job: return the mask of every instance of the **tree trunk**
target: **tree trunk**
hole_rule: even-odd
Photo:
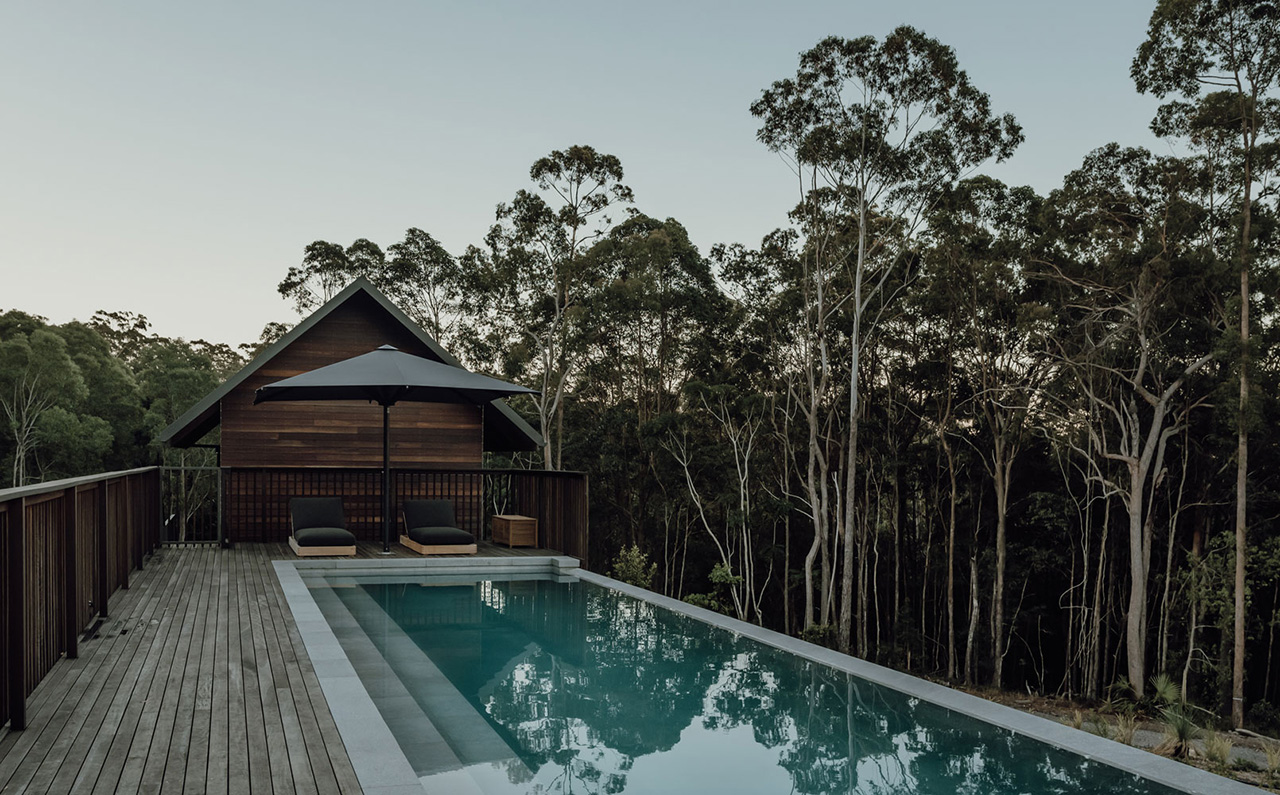
[[[1142,500],[1140,493],[1131,492],[1129,499],[1130,596],[1127,609],[1126,636],[1127,668],[1129,681],[1136,698],[1142,698],[1144,694],[1145,673],[1146,607],[1147,586],[1142,539],[1144,531],[1141,512]],[[1135,471],[1130,477],[1135,490],[1138,483],[1138,475]]]
[[[976,637],[979,624],[980,610],[978,569],[976,557],[970,557],[970,597],[971,601],[968,631],[966,642],[964,670],[964,682],[966,686],[972,686],[975,676],[975,663],[974,654]]]
[[[1007,554],[1007,503],[1009,486],[1008,481],[1010,473],[1007,462],[1003,461],[1002,446],[997,442],[997,456],[994,469],[994,478],[997,516],[996,541],[996,568],[993,597],[993,686],[999,690],[1003,685],[1004,633],[1004,584]]]
[[[1235,729],[1243,728],[1244,710],[1245,602],[1247,509],[1249,355],[1250,328],[1250,259],[1252,157],[1257,135],[1256,120],[1253,115],[1257,102],[1256,87],[1247,108],[1242,101],[1241,113],[1242,133],[1245,155],[1243,180],[1242,225],[1240,254],[1241,270],[1240,342],[1241,347],[1236,489],[1234,621],[1234,633],[1232,679],[1232,722]]]
[[[1249,274],[1247,263],[1241,270],[1241,347],[1238,435],[1237,452],[1235,531],[1234,624],[1232,683],[1232,723],[1234,728],[1243,728],[1244,708],[1245,605],[1246,565],[1248,433],[1247,422],[1249,382],[1248,378],[1249,310]],[[1245,246],[1246,250],[1249,218],[1245,215]]]
[[[954,572],[958,493],[958,485],[954,460],[950,445],[946,442],[944,434],[940,434],[947,461],[950,488],[949,503],[947,550],[946,618],[947,622],[947,677],[949,681],[955,681],[957,675],[954,585],[955,576]]]
[[[1184,703],[1188,698],[1189,678],[1194,659],[1196,644],[1195,645],[1198,617],[1198,600],[1193,596],[1190,601],[1190,611],[1188,629],[1188,646],[1182,674],[1181,689],[1181,696]],[[1197,593],[1196,584],[1200,562],[1203,535],[1201,529],[1197,528],[1194,535],[1191,559],[1195,563],[1190,573],[1191,581],[1189,591],[1193,594]]]

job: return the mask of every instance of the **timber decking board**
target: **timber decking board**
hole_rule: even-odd
[[[362,791],[272,567],[275,559],[295,559],[286,543],[241,544],[227,551],[210,546],[164,546],[130,579],[131,588],[111,595],[110,616],[93,639],[80,642],[80,658],[59,660],[27,699],[28,730],[0,733],[0,793],[314,793],[322,795]],[[543,549],[505,549],[481,542],[481,556],[556,555]],[[357,558],[381,559],[380,544],[359,544]],[[419,557],[396,544],[392,557]]]

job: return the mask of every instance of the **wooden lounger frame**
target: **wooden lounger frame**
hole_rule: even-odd
[[[295,537],[291,535],[289,539],[289,544],[298,557],[321,556],[356,556],[356,545],[342,546],[300,546],[297,542]]]
[[[408,535],[401,535],[399,539],[400,544],[422,555],[468,555],[477,553],[478,549],[477,544],[424,545],[414,541]]]

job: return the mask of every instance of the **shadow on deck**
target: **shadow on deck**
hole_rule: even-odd
[[[360,787],[276,577],[271,561],[295,557],[286,543],[241,544],[226,550],[206,545],[161,547],[133,577],[130,588],[110,597],[110,618],[81,640],[78,659],[61,659],[27,699],[28,729],[0,735],[0,791],[19,793],[68,792],[357,793]],[[479,556],[555,555],[547,550],[504,548],[481,542]],[[383,558],[380,545],[360,544],[359,558]],[[394,557],[418,557],[396,544]]]

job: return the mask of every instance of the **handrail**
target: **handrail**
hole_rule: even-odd
[[[449,473],[462,474],[515,474],[581,476],[586,476],[588,472],[576,470],[527,469],[511,467],[462,467],[440,466],[427,467],[421,466],[406,467],[392,466],[392,472]],[[269,472],[283,470],[306,469],[325,471],[343,471],[373,473],[381,474],[382,467],[357,467],[322,465],[308,465],[304,467],[280,466],[267,467],[223,466],[222,470],[234,470],[248,472]]]
[[[3,599],[0,620],[0,718],[14,730],[26,728],[26,698],[61,657],[74,658],[78,655],[79,634],[96,619],[106,620],[111,593],[120,588],[128,588],[131,571],[142,567],[145,556],[160,544],[160,468],[152,466],[104,473],[0,490],[0,572],[3,576]]]
[[[126,476],[140,474],[154,470],[158,471],[159,466],[150,466],[126,470],[122,470],[77,477],[67,478],[19,487],[0,489],[0,504],[15,499],[36,496],[47,493],[118,478]]]
[[[509,512],[538,518],[538,545],[577,557],[586,565],[589,552],[589,490],[587,473],[552,470],[514,469],[486,467],[392,468],[395,500],[447,497],[455,501],[455,516],[461,527],[483,540],[492,507],[485,495],[492,486],[503,499]],[[382,538],[382,469],[374,467],[306,467],[222,467],[223,535],[229,542],[282,542],[289,537],[288,499],[299,496],[344,496],[347,527],[359,539],[369,541]],[[393,518],[399,514],[393,505]]]

